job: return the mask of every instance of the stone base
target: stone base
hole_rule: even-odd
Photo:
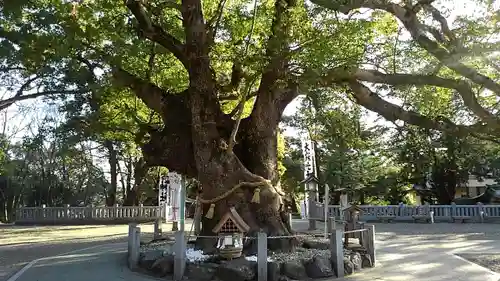
[[[269,253],[268,270],[268,281],[282,281],[326,278],[336,276],[330,259],[329,242],[323,239],[303,240],[294,253]],[[211,256],[202,261],[187,262],[185,276],[186,280],[207,281],[249,281],[257,279],[257,263],[255,257],[251,258],[242,257],[231,260],[226,260],[217,256]],[[149,249],[141,254],[139,267],[156,276],[162,277],[173,274],[173,268],[174,258],[170,251],[172,244],[155,249]],[[344,274],[348,275],[367,267],[373,267],[372,259],[361,246],[357,245],[344,250]]]

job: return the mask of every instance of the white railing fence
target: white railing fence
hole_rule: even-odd
[[[362,209],[360,216],[360,220],[369,221],[376,221],[382,218],[390,218],[401,221],[412,220],[417,216],[422,216],[424,213],[432,217],[437,221],[448,221],[456,219],[475,221],[483,221],[489,219],[500,219],[500,205],[486,205],[479,203],[475,205],[456,205],[452,203],[451,205],[420,205],[416,206],[402,205],[372,206],[374,205],[363,205],[357,206]],[[310,211],[311,219],[318,219],[322,220],[324,216],[324,204],[317,202]],[[343,216],[340,205],[328,205],[328,216],[343,220]]]
[[[166,211],[164,206],[146,206],[140,205],[138,206],[125,206],[103,207],[88,206],[86,207],[48,207],[44,206],[38,207],[25,207],[19,208],[16,212],[16,224],[30,223],[37,224],[78,223],[121,222],[134,222],[153,221],[156,219],[165,217]]]

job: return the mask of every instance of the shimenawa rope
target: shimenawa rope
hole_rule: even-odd
[[[276,188],[271,185],[270,181],[266,180],[259,182],[241,182],[233,187],[233,188],[218,196],[211,199],[204,199],[198,196],[197,201],[202,204],[210,204],[209,209],[204,217],[211,219],[214,215],[215,203],[225,198],[230,195],[236,190],[244,186],[255,187],[251,202],[259,204],[260,202],[260,191],[262,186],[269,188],[273,188],[279,196],[284,196]],[[281,202],[281,198],[280,199]]]

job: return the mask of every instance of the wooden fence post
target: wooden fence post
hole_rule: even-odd
[[[485,213],[484,211],[483,204],[480,202],[478,202],[477,205],[477,213],[479,217],[480,222],[483,223],[484,221],[484,217]]]
[[[71,215],[70,206],[69,204],[65,204],[64,207],[64,219],[68,219],[67,220],[71,219]]]
[[[120,218],[119,217],[119,204],[114,204],[116,205],[113,205],[114,212],[113,213],[114,219]]]
[[[458,215],[457,212],[456,204],[453,201],[451,204],[451,212],[450,216],[453,222],[454,222],[454,217]]]
[[[174,280],[177,281],[181,281],[183,277],[186,263],[186,246],[184,232],[182,231],[178,231],[175,233],[174,256]]]
[[[46,205],[44,204],[43,203],[41,207],[43,208],[40,209],[41,213],[37,219],[38,220],[42,219],[40,220],[45,221],[46,217]]]
[[[365,229],[366,228],[367,229],[365,247],[367,249],[367,253],[369,254],[372,261],[372,265],[375,266],[376,262],[376,258],[375,241],[375,226],[373,225],[366,225]]]
[[[340,229],[333,229],[330,238],[330,244],[331,260],[333,263],[334,268],[333,268],[337,275],[337,277],[344,277],[344,264],[342,236],[342,230]]]
[[[137,216],[141,219],[143,218],[144,214],[144,210],[143,206],[144,207],[142,203],[141,202],[138,206],[139,210],[138,209],[139,215]]]
[[[169,207],[166,202],[162,205],[164,206],[163,213],[165,223],[168,223],[169,215]]]
[[[328,222],[328,232],[331,233],[333,229],[336,229],[337,228],[336,224],[335,217],[329,217]]]
[[[195,235],[199,235],[201,231],[201,220],[203,213],[202,215],[203,210],[203,206],[201,202],[199,201],[199,197],[197,197],[195,203],[195,210],[193,222],[194,226],[194,231]]]
[[[257,248],[258,246],[257,259],[257,268],[258,281],[267,281],[267,276],[268,278],[267,271],[268,268],[267,263],[267,234],[264,232],[259,232],[258,235],[258,243]]]
[[[316,201],[316,191],[315,189],[311,189],[305,192],[308,192],[308,202],[307,209],[308,207],[307,213],[309,221],[309,226],[308,230],[316,230],[316,224],[317,214],[319,213],[317,209],[318,209]]]
[[[159,239],[162,237],[162,220],[161,218],[157,218],[154,223],[154,231],[153,238],[154,240]]]
[[[290,226],[291,229],[293,229],[293,223],[292,208],[290,207],[288,207],[288,222]]]
[[[140,253],[140,234],[141,232],[140,227],[134,226],[129,237],[129,244],[130,248],[128,260],[130,270],[138,269],[138,265]],[[129,232],[130,230],[131,224],[130,226],[129,224]]]
[[[128,251],[129,257],[132,250],[133,242],[132,244],[133,240],[131,238],[134,234],[135,228],[137,227],[137,223],[129,223],[128,238]]]

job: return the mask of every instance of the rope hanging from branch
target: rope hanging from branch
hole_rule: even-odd
[[[262,187],[274,189],[279,196],[285,196],[284,193],[280,192],[274,187],[272,185],[269,180],[265,180],[260,182],[242,182],[238,184],[231,189],[220,195],[214,198],[210,199],[203,199],[199,196],[196,200],[201,204],[210,204],[210,206],[206,214],[205,213],[205,218],[209,218],[209,219],[213,218],[215,211],[215,203],[223,199],[224,199],[230,195],[235,191],[240,188],[244,186],[255,187],[251,202],[258,204],[260,203],[260,192]],[[282,204],[281,197],[279,197],[280,207]]]

